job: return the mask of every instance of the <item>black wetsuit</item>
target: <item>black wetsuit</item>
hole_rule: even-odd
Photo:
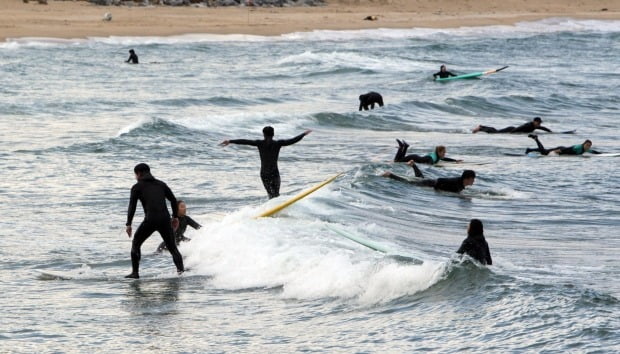
[[[382,97],[379,93],[375,92],[369,92],[367,93],[359,96],[360,103],[359,107],[359,111],[363,111],[361,109],[368,110],[370,105],[370,109],[374,109],[375,105],[375,103],[382,107],[384,106],[383,98]]]
[[[533,122],[528,122],[516,127],[511,126],[499,130],[493,127],[485,126],[481,125],[479,131],[490,133],[530,133],[537,129],[543,130],[551,133],[551,130],[543,126],[534,127]]]
[[[130,53],[130,55],[126,62],[128,63],[137,64],[139,63],[138,58],[138,56],[134,53]]]
[[[438,75],[441,78],[447,78],[451,76],[458,76],[448,71],[440,71],[434,74],[433,73],[433,78],[436,79]]]
[[[533,152],[538,152],[543,155],[547,155],[551,152],[557,150],[559,155],[581,155],[586,152],[596,154],[600,154],[602,153],[591,149],[586,151],[583,147],[583,144],[579,144],[568,147],[560,146],[550,149],[545,149],[541,142],[536,138],[534,139],[537,144],[538,148],[534,149],[528,148],[526,150],[526,154]]]
[[[281,184],[280,176],[277,163],[279,155],[280,148],[286,146],[294,144],[300,141],[306,135],[303,133],[293,138],[282,140],[274,140],[270,138],[262,140],[251,140],[241,139],[231,140],[228,142],[235,144],[256,146],[259,151],[261,162],[261,166],[260,175],[264,186],[270,199],[279,196],[280,182]]]
[[[392,174],[387,177],[397,180],[423,186],[432,187],[436,190],[459,193],[465,188],[462,177],[446,178],[431,179],[413,180],[409,180],[405,178]],[[415,164],[412,167],[414,170],[416,177],[420,178],[424,178],[423,174]]]
[[[175,240],[177,247],[181,242],[190,241],[191,239],[184,236],[184,232],[185,232],[188,225],[197,230],[201,228],[201,225],[199,224],[190,217],[186,215],[178,218],[180,223],[178,227],[174,232]],[[163,242],[157,247],[157,252],[161,252],[167,249],[165,242]]]
[[[416,163],[423,163],[432,165],[440,161],[456,162],[457,160],[445,157],[440,159],[436,152],[433,152],[426,155],[422,156],[415,154],[405,155],[408,149],[408,145],[400,145],[394,158],[394,162],[408,162],[412,160]]]
[[[180,272],[184,271],[183,259],[175,244],[170,215],[166,205],[166,198],[171,202],[174,217],[176,217],[178,208],[177,201],[174,195],[170,189],[165,183],[154,178],[150,173],[145,173],[132,188],[128,210],[126,226],[130,226],[132,222],[136,209],[138,199],[141,203],[144,210],[145,217],[135,233],[132,243],[131,254],[133,273],[137,275],[139,271],[139,264],[141,256],[141,245],[153,232],[158,231],[171,254],[178,271]]]
[[[492,265],[492,260],[487,242],[482,234],[478,235],[469,235],[462,243],[457,253],[462,254],[464,253],[475,259],[479,262],[484,265]]]

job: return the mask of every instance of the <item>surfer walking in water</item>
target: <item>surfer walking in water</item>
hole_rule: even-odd
[[[410,145],[404,140],[395,139],[399,145],[397,152],[394,159],[394,162],[406,162],[413,161],[417,163],[424,163],[433,165],[439,162],[440,160],[450,162],[462,162],[462,160],[456,160],[451,158],[445,157],[446,151],[446,147],[442,145],[436,146],[434,151],[423,156],[415,154],[406,155],[407,150]]]
[[[539,117],[536,117],[531,121],[523,124],[517,127],[511,126],[504,128],[498,130],[498,129],[489,126],[479,125],[471,131],[472,133],[476,133],[481,131],[492,134],[497,133],[531,133],[537,129],[543,130],[548,132],[552,132],[551,130],[541,125],[543,120]]]
[[[132,273],[126,276],[126,278],[139,278],[139,266],[141,255],[141,246],[148,237],[155,231],[159,232],[166,246],[173,258],[173,260],[179,274],[184,272],[183,260],[181,255],[176,246],[173,230],[177,228],[179,223],[178,216],[178,203],[171,189],[163,182],[154,178],[150,172],[150,167],[144,163],[140,163],[134,167],[134,171],[137,182],[132,188],[131,191],[126,224],[126,233],[131,239],[132,233],[132,221],[136,210],[138,199],[141,203],[144,210],[144,219],[138,228],[133,238],[131,251]],[[171,202],[172,214],[172,221],[166,205],[166,199]]]
[[[483,233],[483,223],[478,219],[471,219],[467,229],[467,238],[462,243],[457,252],[459,254],[466,254],[473,258],[484,265],[492,265],[492,260],[489,248]]]
[[[256,146],[258,148],[261,162],[261,166],[260,173],[261,179],[270,199],[278,197],[280,188],[281,181],[277,162],[278,160],[280,149],[284,146],[292,145],[302,140],[304,136],[310,134],[313,130],[308,130],[291,139],[278,140],[274,140],[274,127],[268,126],[263,128],[264,140],[251,140],[243,139],[225,140],[219,145],[224,146],[232,144]]]
[[[538,152],[542,155],[547,155],[550,153],[556,153],[559,155],[581,155],[587,152],[594,154],[600,154],[602,153],[591,149],[592,145],[592,141],[586,140],[581,144],[574,145],[569,147],[560,146],[550,149],[546,149],[538,139],[538,136],[534,134],[529,134],[528,137],[533,139],[537,144],[538,148],[534,149],[530,148],[526,148],[525,154],[529,154],[531,152]]]
[[[387,177],[396,180],[424,186],[432,187],[436,190],[459,193],[467,186],[473,185],[476,177],[475,171],[471,170],[464,170],[460,177],[431,179],[425,178],[423,174],[412,159],[411,161],[407,162],[414,170],[415,176],[423,179],[419,180],[409,180],[403,177],[396,175],[391,172],[387,171],[382,174],[383,177]]]

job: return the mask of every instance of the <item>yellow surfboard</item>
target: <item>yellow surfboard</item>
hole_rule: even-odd
[[[272,216],[274,214],[282,210],[301,199],[305,197],[326,185],[330,183],[343,174],[344,173],[340,173],[332,177],[309,189],[302,192],[290,199],[262,213],[255,218]]]

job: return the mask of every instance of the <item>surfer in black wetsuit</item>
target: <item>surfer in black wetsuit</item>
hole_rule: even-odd
[[[270,125],[263,129],[264,140],[248,140],[244,139],[228,140],[223,141],[220,145],[225,147],[229,144],[249,145],[258,147],[261,161],[261,166],[260,175],[264,186],[270,199],[279,196],[280,183],[281,181],[277,163],[279,154],[281,147],[291,145],[297,143],[305,136],[311,133],[313,130],[307,130],[303,133],[291,139],[279,140],[273,140],[274,130]]]
[[[175,242],[177,246],[182,242],[190,241],[191,239],[184,236],[186,230],[188,225],[197,230],[201,228],[201,225],[194,221],[190,216],[186,215],[186,203],[181,200],[176,201],[178,205],[178,209],[177,213],[179,221],[178,227],[174,230]],[[157,248],[156,252],[161,253],[162,251],[167,249],[165,242],[162,242]]]
[[[446,152],[446,148],[442,145],[436,146],[434,151],[426,155],[422,156],[415,154],[406,155],[407,150],[409,146],[404,140],[395,139],[399,145],[397,152],[394,159],[394,162],[407,162],[412,160],[417,163],[422,163],[429,164],[433,165],[440,161],[455,162],[462,162],[462,160],[457,160],[445,157]]]
[[[458,76],[448,71],[447,70],[445,65],[441,65],[440,67],[440,71],[432,75],[435,80],[439,75],[439,78],[447,78],[453,76]]]
[[[538,136],[534,134],[529,134],[528,137],[533,139],[537,144],[538,148],[534,149],[526,148],[525,154],[532,152],[538,152],[542,155],[547,155],[552,152],[561,155],[581,155],[587,152],[594,154],[600,154],[602,153],[591,149],[592,143],[590,140],[586,140],[581,144],[574,145],[569,147],[560,146],[550,149],[545,149],[541,142],[538,140]]]
[[[139,163],[134,169],[135,175],[138,182],[132,187],[127,215],[126,232],[131,239],[132,229],[131,225],[136,209],[138,199],[143,206],[145,217],[136,232],[133,239],[131,251],[132,273],[126,276],[126,278],[139,278],[139,264],[141,256],[141,245],[153,232],[158,231],[163,239],[168,249],[172,256],[178,272],[180,275],[184,270],[183,259],[176,246],[174,239],[173,228],[178,228],[178,207],[176,198],[168,186],[163,182],[154,178],[151,174],[149,166],[143,163]],[[172,222],[166,204],[166,198],[170,201],[173,213]]]
[[[359,98],[360,103],[359,107],[359,111],[363,111],[361,109],[368,110],[370,105],[370,109],[374,109],[375,105],[376,104],[377,104],[381,107],[385,106],[384,105],[383,99],[381,95],[379,93],[375,92],[368,92],[368,93],[360,95]]]
[[[423,180],[410,180],[396,175],[391,172],[387,171],[382,174],[382,176],[391,178],[396,180],[410,183],[425,186],[432,187],[436,190],[459,193],[467,186],[473,185],[475,181],[476,175],[473,170],[464,170],[460,177],[449,178],[425,179],[422,173],[413,160],[412,160],[407,163],[414,169],[415,176]]]
[[[492,265],[492,260],[489,248],[483,233],[483,225],[481,221],[477,219],[471,219],[467,231],[468,234],[466,239],[462,243],[457,253],[462,254],[466,254],[473,258],[484,265]]]
[[[551,130],[541,125],[543,120],[539,117],[536,117],[531,121],[523,124],[517,127],[511,126],[501,129],[497,129],[493,127],[479,125],[471,131],[472,133],[476,133],[480,131],[488,133],[530,133],[537,129],[543,130],[548,132],[552,132]]]
[[[138,57],[133,49],[130,49],[129,51],[130,55],[128,59],[127,58],[126,63],[137,64],[139,63],[138,58]]]

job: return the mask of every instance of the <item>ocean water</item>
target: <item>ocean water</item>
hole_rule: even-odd
[[[539,134],[545,146],[574,145],[591,138],[597,151],[620,152],[618,120],[620,113],[620,22],[553,19],[514,25],[449,29],[322,31],[289,34],[277,37],[194,35],[171,37],[120,37],[67,40],[23,38],[0,43],[0,228],[1,352],[329,352],[360,353],[395,352],[620,352],[620,167],[620,156],[528,157],[522,152],[535,144],[524,135],[470,134],[477,123],[501,127],[520,124],[538,115],[554,131],[576,130],[575,134]],[[155,177],[165,180],[203,228],[185,233],[192,240],[179,246],[189,271],[179,278],[168,254],[154,254],[161,239],[156,233],[142,246],[141,280],[128,281],[130,240],[123,232],[134,164],[148,162]],[[457,176],[465,167],[477,171],[476,184],[457,196],[380,177],[385,170],[413,178],[407,165],[390,163],[396,150],[395,137],[409,141],[411,153],[425,154],[440,144],[446,145],[449,157],[464,159],[464,164],[421,165],[428,178]],[[258,175],[258,152],[252,147],[217,145],[226,138],[259,139],[264,125],[272,125],[280,139],[313,129],[300,143],[281,150],[282,197],[268,202]],[[495,264],[486,268],[455,256],[471,218],[481,218]],[[271,218],[252,218],[261,211],[341,171],[343,177]],[[479,79],[437,83],[430,76],[442,63],[460,74],[509,66],[505,71]],[[358,113],[358,95],[372,90],[384,95],[385,107]],[[365,238],[392,250],[386,256],[341,237],[341,232]],[[141,65],[124,64],[131,47],[139,54]],[[143,217],[139,208],[134,228]]]

